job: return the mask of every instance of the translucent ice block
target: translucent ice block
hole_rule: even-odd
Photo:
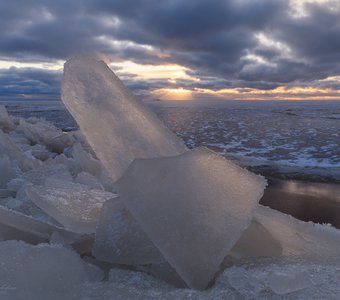
[[[131,93],[105,63],[98,58],[85,55],[80,55],[72,58],[65,63],[62,85],[62,100],[75,119],[89,143],[109,173],[113,180],[118,179],[123,173],[134,158],[148,158],[181,154],[187,150],[183,142],[179,139],[150,111],[139,101],[136,101]]]
[[[272,209],[259,205],[254,215],[254,219],[258,222],[281,244],[283,257],[285,256],[320,257],[318,258],[339,256],[340,252],[340,231],[335,228],[328,225],[324,225],[300,221],[289,215],[284,214]]]
[[[253,212],[263,194],[266,183],[263,177],[250,173],[206,148],[201,147],[175,157],[148,159],[138,159],[134,161],[124,175],[116,183],[117,188],[123,202],[148,236],[160,251],[164,257],[176,270],[189,287],[197,289],[205,289],[225,257],[251,222]]]

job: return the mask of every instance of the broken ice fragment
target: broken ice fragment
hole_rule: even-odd
[[[135,100],[130,92],[104,62],[98,58],[84,55],[79,55],[66,62],[64,66],[64,74],[62,84],[62,100],[77,122],[84,135],[96,154],[107,170],[114,181],[120,177],[134,158],[150,158],[155,157],[177,155],[187,151],[184,143],[179,139],[150,111],[139,101]]]
[[[75,143],[72,148],[72,155],[79,169],[78,172],[83,171],[87,172],[93,175],[94,176],[98,176],[102,173],[103,169],[101,164],[99,160],[93,158],[91,154],[90,153],[85,151],[79,143]]]
[[[36,185],[44,185],[47,179],[55,178],[59,180],[70,181],[72,181],[72,177],[68,169],[65,165],[61,164],[45,165],[47,164],[43,165],[43,166],[24,173],[23,178],[24,180]]]
[[[316,257],[327,257],[338,256],[340,252],[340,231],[333,227],[326,225],[315,224],[311,222],[305,222],[298,220],[291,216],[284,214],[272,209],[259,205],[254,214],[254,219],[258,222],[281,244],[283,256],[291,256]]]
[[[72,136],[67,133],[63,132],[59,129],[54,126],[50,123],[40,120],[34,124],[31,123],[24,119],[20,119],[20,125],[18,126],[18,130],[21,130],[29,141],[33,144],[42,144],[46,146],[50,151],[57,153],[62,153],[64,149],[72,145],[74,141],[73,140]]]
[[[265,281],[272,291],[279,295],[283,295],[301,290],[309,287],[312,283],[307,272],[303,271],[294,271],[286,272],[281,271],[270,274]]]
[[[5,154],[12,160],[18,160],[22,157],[22,153],[20,149],[11,139],[8,134],[6,134],[0,130],[0,152],[1,154]]]
[[[75,179],[75,182],[81,184],[86,185],[94,189],[103,190],[105,190],[104,189],[98,178],[89,173],[85,172],[81,172],[79,173],[78,173]]]
[[[12,179],[16,177],[16,174],[15,169],[12,164],[10,160],[7,155],[2,155],[0,152],[0,188],[6,188],[8,182]]]
[[[17,193],[16,198],[12,200],[14,201],[9,201],[6,205],[8,208],[13,209],[20,212],[24,214],[32,217],[37,220],[41,221],[45,223],[49,223],[57,226],[61,225],[49,215],[47,214],[37,206],[33,202],[31,197],[28,193],[30,184],[26,184],[22,186],[22,187]]]
[[[4,105],[0,105],[0,131],[1,129],[5,132],[9,132],[9,131],[14,129],[15,127],[14,123],[12,121],[9,116],[6,108]]]
[[[257,294],[263,289],[263,285],[257,278],[252,276],[250,272],[249,272],[245,269],[241,267],[237,267],[233,266],[234,267],[229,268],[225,271],[225,275],[227,276],[229,284],[236,290],[242,294],[242,295],[246,296],[245,299],[256,299]]]
[[[9,209],[0,205],[0,237],[5,240],[11,239],[14,240],[23,240],[32,244],[48,241],[53,232],[57,232],[62,235],[65,241],[76,249],[81,253],[87,253],[92,243],[92,237],[88,235],[80,235],[56,226],[36,220],[19,212]]]
[[[103,203],[108,200],[116,197],[116,195],[112,193],[87,188],[83,189],[80,184],[71,188],[57,188],[42,186],[30,186],[27,192],[35,204],[64,226],[68,230],[78,233],[94,233]]]
[[[94,246],[92,252],[95,257],[99,260],[121,264],[133,265],[154,263],[158,263],[164,261],[164,259],[159,251],[150,240],[119,199],[114,199],[108,201],[103,205],[100,218],[97,226]]]
[[[60,246],[53,246],[44,244],[33,246],[20,241],[8,241],[4,242],[0,242],[0,274],[1,282],[0,299],[77,299],[72,296],[74,290],[80,283],[91,282],[99,282],[103,277],[103,272],[98,268],[92,265],[86,263],[74,252]]]
[[[190,287],[197,289],[204,289],[213,278],[221,263],[231,249],[251,222],[253,212],[262,196],[266,183],[264,179],[241,168],[206,148],[201,147],[174,157],[135,160],[124,174],[116,183],[117,188],[123,202],[148,236],[161,252],[164,257]]]

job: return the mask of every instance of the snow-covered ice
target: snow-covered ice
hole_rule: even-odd
[[[234,245],[251,222],[252,214],[256,207],[266,185],[264,178],[251,173],[237,166],[211,151],[202,147],[174,157],[147,159],[136,159],[120,179],[116,183],[117,189],[123,202],[148,236],[161,252],[165,258],[191,288],[204,289],[213,278],[225,256]]]
[[[84,55],[80,55],[72,58],[65,63],[62,85],[62,100],[77,122],[83,133],[98,157],[105,166],[111,177],[114,181],[120,177],[134,158],[147,158],[180,154],[187,150],[183,142],[179,139],[150,111],[140,102],[135,100],[131,93],[111,70],[100,58]]]

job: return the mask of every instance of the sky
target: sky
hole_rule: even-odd
[[[137,98],[178,100],[195,99],[269,100],[340,100],[340,0],[334,0],[68,0],[0,0],[0,100],[23,99],[59,100],[63,63],[70,57],[78,53],[101,53],[112,69],[133,92]]]

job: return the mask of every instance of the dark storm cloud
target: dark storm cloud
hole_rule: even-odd
[[[0,97],[5,100],[14,98],[18,99],[27,97],[34,98],[38,99],[43,97],[45,98],[58,99],[59,97],[61,73],[59,72],[27,68],[15,68],[13,67],[9,69],[0,69]]]
[[[36,61],[48,61],[66,58],[77,52],[98,51],[108,54],[116,61],[128,59],[140,63],[154,64],[165,63],[176,63],[190,68],[195,76],[202,80],[198,83],[179,79],[175,84],[167,81],[151,80],[144,82],[136,78],[125,76],[126,83],[137,91],[166,87],[208,88],[213,90],[236,87],[245,88],[271,89],[281,85],[305,82],[316,86],[316,80],[340,73],[340,10],[332,10],[325,4],[308,4],[307,16],[295,18],[291,15],[288,0],[165,0],[161,1],[151,0],[94,0],[54,1],[50,0],[8,1],[0,1],[0,58],[5,60]],[[0,70],[0,78],[23,80],[21,87],[17,86],[18,91],[29,93],[29,83],[32,84],[32,93],[56,93],[58,85],[58,75],[52,72],[46,73],[51,82],[44,82],[37,72],[26,70],[13,69],[9,71]],[[283,48],[261,43],[257,37],[260,32],[291,50],[287,54]],[[3,81],[0,93],[14,91],[13,85]],[[141,44],[153,46],[155,51],[140,46]],[[332,88],[337,89],[337,84],[333,83]],[[168,56],[158,56],[162,52]]]

